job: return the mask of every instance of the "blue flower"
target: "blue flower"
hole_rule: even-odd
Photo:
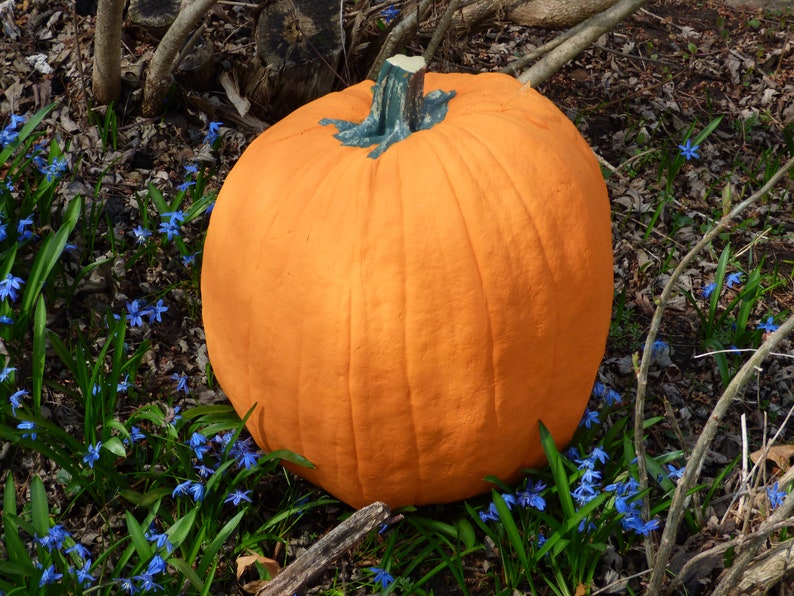
[[[219,121],[211,121],[208,126],[208,131],[204,139],[206,143],[212,145],[220,138],[220,134],[219,130],[223,123]]]
[[[162,322],[161,314],[169,310],[168,307],[163,305],[163,299],[159,299],[154,306],[149,307],[148,312],[149,320],[150,324],[157,322]]]
[[[189,164],[185,166],[185,171],[186,175],[196,174],[198,173],[198,169],[197,165],[193,164]]]
[[[229,452],[230,456],[236,460],[238,466],[247,469],[249,469],[255,465],[261,455],[251,446],[251,439],[248,438],[244,440],[237,440],[232,446]]]
[[[42,174],[44,174],[47,182],[51,182],[55,179],[59,178],[63,175],[67,168],[67,163],[65,158],[61,157],[54,157],[51,163],[48,164],[41,156],[34,158],[34,163]]]
[[[154,576],[164,572],[167,568],[167,565],[164,559],[156,553],[147,567],[147,569],[144,574],[150,576]],[[164,543],[168,552],[172,552],[168,548],[169,545],[173,548],[166,536]]]
[[[137,441],[145,439],[146,435],[140,431],[139,427],[133,425],[130,429],[130,439],[129,439],[131,443],[135,443]]]
[[[170,378],[177,381],[176,391],[182,391],[187,394],[190,390],[188,384],[188,377],[186,374],[180,375],[177,373],[173,373]]]
[[[181,414],[179,414],[182,406],[175,406],[170,414],[170,419],[169,424],[174,427],[178,421],[183,419]]]
[[[757,328],[765,331],[771,333],[777,330],[780,327],[774,323],[774,319],[771,315],[766,321],[758,325]]]
[[[159,232],[166,235],[168,240],[171,241],[175,237],[180,237],[180,228],[179,224],[173,221],[169,221],[167,222],[161,222],[157,232]]]
[[[76,542],[74,545],[64,550],[65,554],[77,553],[80,558],[85,561],[90,561],[90,551],[86,547],[81,544]]]
[[[0,382],[4,382],[8,380],[10,376],[16,369],[15,367],[4,367],[0,372]]]
[[[82,568],[76,569],[72,569],[72,573],[76,575],[78,582],[81,586],[85,588],[89,586],[95,582],[95,577],[90,574],[90,569],[92,562],[89,558],[85,562]]]
[[[204,464],[193,466],[196,470],[199,477],[203,479],[207,479],[214,474],[215,470],[212,468]]]
[[[593,448],[591,453],[590,458],[599,462],[603,464],[609,460],[609,456],[607,452],[599,446]]]
[[[57,572],[53,563],[50,566],[44,569],[42,576],[39,581],[39,587],[57,582],[59,580],[63,577],[63,574]],[[41,567],[40,563],[39,565],[40,569]]]
[[[657,339],[653,343],[651,347],[651,355],[653,358],[657,358],[669,355],[670,351],[670,347],[668,343],[662,340]]]
[[[129,373],[123,378],[125,379],[118,381],[116,390],[118,394],[119,393],[127,391],[131,385],[129,381]]]
[[[603,399],[607,406],[612,406],[618,403],[621,403],[622,401],[621,395],[615,390],[611,388],[606,390]]]
[[[248,496],[251,492],[250,490],[244,491],[239,490],[235,490],[227,495],[227,496],[224,500],[225,503],[231,502],[234,506],[238,506],[244,501],[248,502],[252,502],[251,498]]]
[[[27,230],[28,227],[32,227],[34,223],[33,214],[21,219],[17,222],[17,226],[18,242],[21,242],[30,238],[33,234],[32,230]]]
[[[21,399],[25,396],[29,394],[29,392],[23,389],[24,390],[19,390],[9,396],[9,401],[12,407],[12,415],[16,417],[16,409],[21,406]]]
[[[588,503],[598,495],[596,484],[585,482],[584,478],[580,483],[571,493],[578,505],[580,507]]]
[[[3,315],[4,316],[0,316],[0,324],[7,325],[13,325],[14,321],[11,317]]]
[[[21,285],[25,283],[23,279],[16,277],[10,273],[7,273],[5,279],[0,280],[0,300],[8,298],[12,301],[16,301],[18,296],[17,291],[21,289]]]
[[[155,582],[153,576],[147,573],[143,573],[143,574],[132,577],[141,583],[140,589],[147,591],[163,591],[163,586]]]
[[[191,254],[186,255],[182,255],[182,262],[185,267],[188,267],[195,264],[196,257],[200,253],[196,252]]]
[[[34,441],[37,437],[37,433],[35,431],[35,423],[31,421],[23,421],[17,425],[17,429],[25,431],[33,431],[35,432],[26,432],[21,434],[22,438],[29,438]]]
[[[193,497],[194,502],[199,502],[203,501],[205,494],[205,487],[201,482],[197,482],[193,481],[188,489],[189,494]]]
[[[154,532],[153,526],[151,526],[144,534],[147,540],[154,543],[158,549],[165,548],[168,553],[173,552],[173,546],[169,539],[168,535],[165,532],[161,533]],[[158,560],[162,561],[162,570],[151,573],[154,574],[162,572],[166,567],[164,562],[160,556]],[[149,566],[150,573],[155,559],[153,559]]]
[[[743,275],[741,272],[736,272],[728,275],[726,279],[726,287],[731,288],[734,286],[742,283],[741,279]]]
[[[189,180],[183,182],[177,186],[177,190],[180,191],[186,191],[191,187],[196,185],[196,181],[189,181]]]
[[[582,419],[579,424],[579,426],[585,426],[585,428],[590,429],[592,425],[600,423],[598,411],[592,410],[587,408],[584,413]]]
[[[652,531],[657,529],[660,525],[659,519],[652,519],[647,522],[643,522],[641,518],[635,515],[626,517],[622,521],[622,526],[627,530],[631,530],[640,535],[646,536]]]
[[[775,482],[772,487],[767,487],[767,493],[770,503],[771,508],[775,509],[782,504],[786,496],[786,492],[779,489],[778,482]]]
[[[134,594],[140,590],[136,587],[132,578],[113,578],[118,584],[119,582],[120,589],[128,594]]]
[[[545,499],[541,496],[541,492],[546,489],[546,484],[539,480],[534,483],[528,479],[526,489],[517,493],[517,501],[519,505],[525,508],[532,507],[540,511],[544,511],[546,507]]]
[[[210,448],[207,444],[207,438],[200,433],[194,432],[191,437],[188,443],[190,447],[193,451],[197,459],[202,460],[204,455]]]
[[[83,456],[82,461],[87,464],[89,468],[93,469],[94,463],[99,460],[100,456],[100,450],[102,443],[100,440],[94,445],[89,444],[87,453]]]
[[[704,298],[709,298],[716,288],[716,283],[712,283],[714,282],[708,284],[703,288],[701,292],[701,296]]]
[[[376,567],[370,567],[369,571],[374,574],[373,581],[381,584],[381,588],[385,589],[395,581],[393,576],[392,576],[384,569]]]
[[[143,326],[143,317],[148,315],[148,309],[145,308],[142,303],[137,300],[133,300],[132,302],[126,302],[126,319],[132,327]]]
[[[493,521],[499,521],[499,516],[495,505],[492,501],[486,511],[479,511],[479,515],[480,519],[484,522]]]
[[[172,492],[172,497],[175,498],[181,496],[187,495],[193,481],[188,480],[178,484]]]
[[[691,140],[687,139],[683,145],[678,145],[678,149],[680,150],[679,155],[685,157],[687,161],[693,158],[698,158],[700,157],[697,151],[700,147],[699,145],[691,146]]]
[[[667,464],[668,471],[666,476],[671,480],[677,480],[681,479],[685,471],[685,466],[678,468],[671,464]]]
[[[49,551],[60,550],[63,546],[64,541],[72,535],[60,524],[55,524],[50,528],[45,536],[40,537],[36,536],[35,541]]]
[[[139,224],[136,228],[132,229],[130,233],[135,237],[136,244],[144,244],[148,238],[152,235],[152,232]]]
[[[393,2],[388,8],[381,11],[380,15],[383,19],[385,24],[388,25],[392,23],[400,13],[399,9],[395,8]]]

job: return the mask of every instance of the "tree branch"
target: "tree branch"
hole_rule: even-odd
[[[190,31],[218,0],[195,0],[189,3],[184,3],[177,17],[160,42],[149,65],[144,86],[144,93],[142,110],[145,117],[150,117],[158,115],[163,112],[163,104],[168,92],[171,82],[171,68]]]
[[[518,78],[522,83],[530,83],[533,87],[537,87],[555,73],[565,64],[583,51],[602,34],[611,29],[618,23],[642,6],[648,0],[622,0],[606,10],[591,17],[571,29],[572,34],[527,70],[520,74]]]

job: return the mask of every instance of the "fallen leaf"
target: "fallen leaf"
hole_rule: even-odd
[[[264,566],[272,578],[281,571],[279,563],[277,561],[251,551],[247,551],[251,554],[239,556],[236,560],[237,569],[236,574],[238,581],[248,568],[256,563],[259,563]]]
[[[791,461],[794,456],[794,445],[781,445],[770,447],[767,452],[766,460],[771,462],[779,469],[784,472],[791,467]],[[764,454],[764,448],[750,454],[750,458],[753,463],[757,464]]]

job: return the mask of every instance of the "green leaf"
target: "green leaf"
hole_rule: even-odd
[[[525,572],[529,574],[531,567],[524,544],[524,539],[521,535],[518,529],[510,511],[501,495],[497,492],[493,490],[492,497],[501,523],[504,529],[509,541],[515,552]]]
[[[557,491],[558,497],[562,507],[564,518],[569,518],[574,515],[575,509],[572,497],[570,493],[570,485],[568,475],[565,469],[563,458],[559,452],[550,433],[543,423],[539,421],[541,443],[548,460]]]
[[[200,576],[205,576],[209,565],[215,558],[217,553],[238,525],[246,513],[246,508],[237,513],[234,517],[225,524],[218,534],[206,548],[202,554],[201,561],[197,567],[197,571]]]
[[[34,318],[33,333],[32,358],[32,388],[33,410],[36,415],[40,415],[44,374],[45,373],[46,323],[46,309],[43,296],[40,296],[37,302]]]
[[[139,557],[143,561],[147,561],[153,556],[154,552],[153,548],[145,537],[144,531],[141,526],[129,510],[125,514],[127,528],[129,533],[132,544]]]
[[[114,436],[102,444],[102,448],[110,452],[119,457],[127,457],[126,449],[121,441],[118,437]]]
[[[60,258],[70,235],[78,220],[82,206],[82,197],[78,196],[71,201],[65,210],[63,223],[56,233],[49,236],[42,242],[32,266],[20,304],[20,320],[28,316],[44,285],[50,273]]]
[[[176,521],[171,527],[166,530],[170,541],[175,548],[181,545],[183,541],[187,538],[194,524],[198,508],[192,509],[185,515]]]
[[[31,508],[32,521],[36,534],[41,537],[49,534],[50,525],[50,521],[46,491],[42,481],[38,476],[34,476],[30,484]]]
[[[197,572],[184,560],[176,557],[170,557],[167,562],[174,566],[190,583],[196,591],[202,592],[205,588],[205,584],[202,580]]]

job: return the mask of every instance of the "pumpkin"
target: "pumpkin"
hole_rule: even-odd
[[[426,74],[421,58],[390,58],[375,84],[364,82],[306,104],[265,131],[249,145],[224,182],[209,223],[202,264],[202,307],[209,358],[221,387],[241,416],[259,446],[267,451],[286,449],[306,457],[315,467],[285,466],[356,508],[380,499],[393,507],[457,501],[489,490],[488,475],[509,482],[546,462],[539,438],[539,420],[548,428],[560,448],[571,439],[588,401],[605,345],[613,291],[610,209],[604,181],[594,155],[573,124],[549,100],[505,74]]]

